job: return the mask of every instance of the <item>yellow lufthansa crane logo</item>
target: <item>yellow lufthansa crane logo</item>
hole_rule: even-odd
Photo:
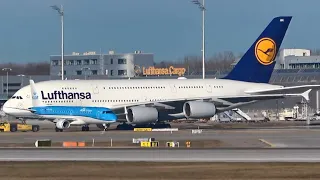
[[[275,59],[276,53],[276,43],[270,38],[262,38],[256,43],[255,50],[255,55],[257,59],[261,64],[266,65],[272,64]]]

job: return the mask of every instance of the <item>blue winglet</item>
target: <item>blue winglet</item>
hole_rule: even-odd
[[[229,74],[225,77],[223,79],[237,80],[240,81],[262,83],[268,83],[276,63],[275,60],[280,47],[289,25],[292,18],[292,16],[283,16],[274,18],[256,40],[240,60]]]

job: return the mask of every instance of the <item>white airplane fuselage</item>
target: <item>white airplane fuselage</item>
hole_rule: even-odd
[[[257,90],[282,87],[283,86],[273,85],[262,83],[254,83],[230,80],[222,79],[138,79],[132,79],[130,80],[55,80],[38,82],[36,85],[38,92],[39,99],[43,102],[44,105],[85,106],[104,107],[110,108],[118,106],[124,106],[137,103],[172,100],[177,99],[188,99],[206,97],[216,97],[249,95],[244,92],[250,90]],[[30,90],[30,86],[29,85],[22,88],[13,95],[13,97],[6,102],[3,107],[4,112],[7,114],[18,117],[31,118],[36,118],[37,116],[29,111],[21,109],[26,109],[32,107],[32,96]]]

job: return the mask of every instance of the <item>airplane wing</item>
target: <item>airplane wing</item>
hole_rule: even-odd
[[[279,94],[296,93],[300,93],[310,89],[313,90],[320,90],[320,85],[301,85],[299,86],[294,86],[284,87],[269,89],[254,89],[245,91],[245,93],[252,94]]]
[[[258,94],[254,95],[232,96],[225,96],[217,97],[219,96],[205,97],[201,97],[182,99],[175,99],[160,101],[149,101],[129,104],[125,104],[109,107],[115,114],[120,115],[124,114],[124,108],[126,108],[136,106],[141,106],[154,107],[158,109],[158,110],[167,109],[175,109],[176,106],[183,105],[185,102],[190,101],[198,101],[213,102],[219,109],[219,107],[223,110],[227,108],[235,108],[245,104],[254,102],[260,100],[279,99],[289,97],[302,97],[306,99],[308,102],[309,98],[309,94],[311,90],[310,89],[300,94]]]

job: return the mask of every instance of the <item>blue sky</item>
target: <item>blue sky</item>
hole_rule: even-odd
[[[0,0],[0,20],[3,24],[0,28],[0,63],[7,62],[18,63],[48,61],[49,55],[60,54],[60,19],[57,13],[49,5],[63,4],[65,11],[65,54],[69,54],[74,51],[76,52],[95,51],[99,52],[100,47],[104,53],[113,50],[120,52],[132,52],[136,50],[155,53],[155,61],[179,59],[186,55],[201,55],[201,11],[189,0]],[[266,1],[248,0],[206,0],[206,55],[210,56],[217,52],[228,51],[239,53],[245,52],[251,44],[273,17],[281,15],[293,15],[292,20],[282,46],[289,48],[319,48],[320,36],[320,14],[319,10],[320,0],[270,0]]]

